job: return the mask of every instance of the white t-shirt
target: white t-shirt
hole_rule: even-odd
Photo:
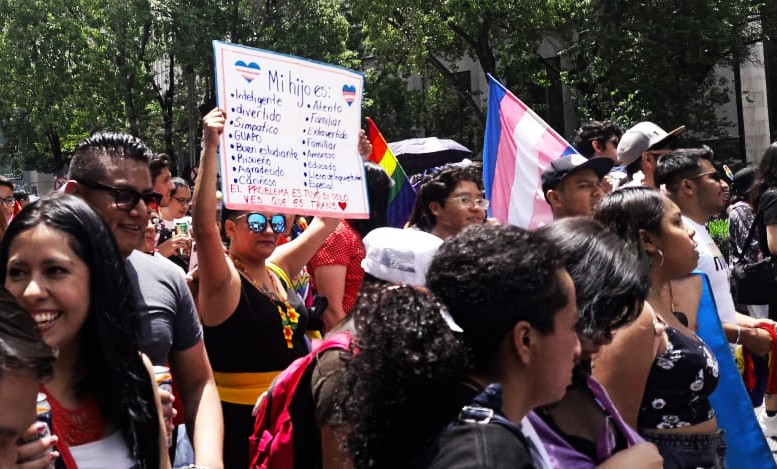
[[[709,279],[721,323],[736,323],[736,310],[730,289],[729,270],[727,263],[723,255],[709,234],[705,226],[697,223],[683,215],[684,225],[692,227],[695,231],[694,240],[698,245],[699,258],[697,268],[706,274]]]
[[[534,445],[533,451],[530,451],[536,469],[550,469],[553,467],[550,461],[550,458],[542,441],[527,416],[524,416],[521,422],[521,431],[526,438]]]
[[[117,431],[103,439],[86,444],[70,447],[71,453],[79,469],[102,469],[106,468],[131,469],[138,467],[136,462],[131,459],[129,451],[120,432]]]

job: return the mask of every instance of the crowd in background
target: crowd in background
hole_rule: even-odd
[[[380,166],[364,161],[370,218],[358,221],[231,209],[222,205],[217,185],[218,147],[227,113],[215,108],[203,118],[203,148],[195,185],[171,174],[172,160],[127,134],[97,133],[77,145],[63,190],[33,200],[0,178],[0,428],[0,467],[135,467],[256,468],[257,453],[281,451],[254,432],[265,418],[285,369],[323,344],[338,343],[315,356],[293,397],[310,403],[291,414],[294,467],[573,468],[614,467],[723,468],[729,455],[743,451],[731,420],[751,421],[766,449],[777,440],[777,383],[772,387],[768,357],[777,336],[777,298],[762,305],[738,304],[732,294],[729,270],[740,263],[755,263],[777,253],[777,144],[767,148],[759,164],[730,174],[706,146],[683,148],[683,126],[668,132],[646,121],[624,131],[611,123],[586,122],[573,142],[580,154],[559,157],[541,174],[542,192],[555,221],[531,231],[489,219],[480,163],[466,162],[433,169],[420,180],[412,216],[403,229],[386,227],[392,180]],[[728,259],[710,234],[707,223],[717,219],[729,219]],[[372,146],[362,132],[357,151],[366,161]],[[741,380],[749,393],[737,392],[722,384]],[[727,392],[724,408],[712,395]],[[744,368],[731,368],[737,355]]]

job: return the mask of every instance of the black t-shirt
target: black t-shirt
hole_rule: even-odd
[[[761,220],[758,225],[757,229],[757,233],[760,247],[764,257],[768,256],[770,252],[768,246],[766,231],[766,226],[771,225],[777,225],[777,189],[769,189],[761,195],[759,200],[758,209],[761,213]]]

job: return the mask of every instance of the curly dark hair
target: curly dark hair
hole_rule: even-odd
[[[519,321],[526,321],[542,333],[552,333],[555,314],[567,305],[568,299],[559,271],[564,268],[560,254],[555,246],[542,235],[513,226],[473,225],[443,243],[434,258],[427,273],[427,285],[449,308],[453,318],[463,329],[466,342],[471,352],[472,364],[476,372],[492,375],[496,369],[497,355],[507,332]]]
[[[573,141],[572,145],[579,153],[587,158],[592,158],[595,152],[593,146],[593,142],[597,141],[602,147],[606,146],[608,140],[614,136],[620,138],[624,131],[616,124],[609,122],[593,121],[583,124],[577,133]]]
[[[539,228],[537,232],[545,236],[558,247],[564,260],[564,264],[574,283],[579,317],[577,328],[579,334],[599,342],[611,339],[613,330],[621,327],[635,320],[639,315],[650,288],[650,273],[631,246],[616,234],[606,229],[601,223],[586,217],[568,217]]]
[[[445,201],[455,189],[460,182],[468,181],[475,183],[480,191],[484,190],[482,171],[482,166],[479,162],[466,165],[459,164],[444,168],[430,175],[425,176],[417,190],[415,205],[409,221],[410,225],[427,232],[431,232],[436,223],[436,218],[429,207],[432,202],[437,202],[444,207]]]
[[[109,228],[100,216],[83,199],[67,194],[53,193],[27,206],[14,218],[0,244],[0,284],[5,282],[9,257],[9,249],[15,239],[24,232],[42,224],[65,233],[69,246],[88,267],[90,274],[90,293],[89,310],[81,331],[83,353],[78,363],[87,372],[75,389],[81,395],[93,392],[103,415],[119,429],[132,455],[143,468],[157,467],[160,459],[159,436],[159,419],[153,391],[154,384],[140,355],[137,334],[139,327],[137,309],[131,286],[115,241]]]
[[[359,349],[345,370],[339,398],[343,421],[349,422],[348,446],[356,467],[386,468],[407,467],[422,467],[428,450],[440,432],[457,414],[463,403],[448,399],[452,391],[465,376],[467,368],[466,352],[460,340],[449,328],[440,312],[445,308],[428,290],[405,285],[387,285],[376,282],[364,286],[352,315],[356,332],[355,346]]]

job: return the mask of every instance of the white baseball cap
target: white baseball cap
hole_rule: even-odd
[[[365,272],[377,278],[388,282],[403,283],[416,286],[424,286],[426,273],[433,257],[443,240],[435,235],[415,229],[402,229],[386,227],[381,227],[371,231],[363,239],[366,255],[360,264]]]
[[[620,139],[617,149],[617,155],[622,165],[627,166],[640,158],[643,153],[651,149],[657,149],[662,148],[667,141],[673,137],[677,136],[685,130],[685,126],[681,126],[668,133],[652,122],[644,121],[635,125],[625,132]]]

